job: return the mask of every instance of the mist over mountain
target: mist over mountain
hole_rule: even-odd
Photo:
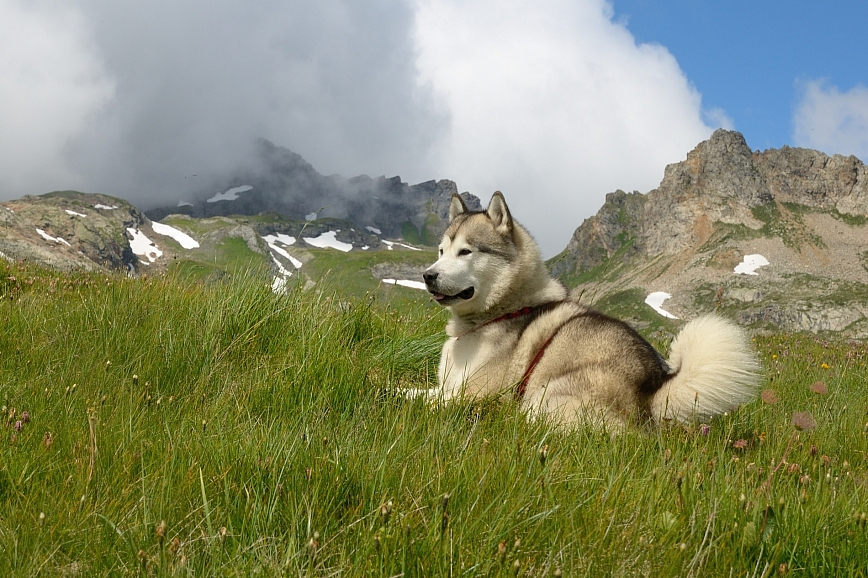
[[[449,180],[431,181],[410,185],[397,176],[391,178],[362,175],[347,179],[338,175],[324,176],[298,154],[264,139],[256,141],[253,162],[226,178],[212,182],[188,199],[178,200],[183,204],[153,208],[145,212],[150,219],[159,220],[170,214],[183,214],[198,218],[233,215],[256,215],[270,210],[292,220],[312,220],[318,218],[335,218],[352,222],[361,228],[374,227],[387,237],[406,237],[408,227],[414,228],[423,244],[436,245],[448,222],[448,210],[451,194],[459,192],[455,183]],[[462,196],[470,208],[481,209],[480,200],[466,191]]]

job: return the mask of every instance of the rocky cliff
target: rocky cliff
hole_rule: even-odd
[[[788,147],[760,152],[751,150],[740,133],[719,130],[689,153],[685,161],[667,166],[660,186],[646,194],[617,191],[608,195],[598,214],[582,222],[564,252],[552,262],[552,270],[592,300],[606,301],[627,290],[636,295],[662,290],[672,295],[667,309],[685,319],[711,308],[727,308],[743,323],[807,330],[848,330],[852,335],[868,336],[868,201],[868,169],[859,159]],[[751,275],[735,274],[734,267],[750,254],[760,254],[771,263]]]
[[[136,231],[146,230],[151,234],[149,222],[139,210],[124,200],[105,195],[85,194],[74,191],[61,191],[39,196],[27,196],[0,204],[0,253],[7,258],[40,263],[60,270],[83,269],[90,270],[98,268],[130,270],[136,266],[138,259],[131,249],[129,229]]]

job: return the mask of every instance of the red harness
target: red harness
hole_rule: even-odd
[[[571,317],[556,329],[548,339],[543,344],[525,371],[521,380],[517,385],[514,393],[514,397],[517,401],[522,399],[526,392],[529,381],[533,372],[543,356],[547,348],[555,336],[565,324],[574,317]],[[475,331],[485,326],[502,321],[514,319],[529,314],[542,307],[550,308],[564,302],[562,301],[557,301],[534,307],[524,307],[516,311],[505,314],[480,325],[465,334]]]

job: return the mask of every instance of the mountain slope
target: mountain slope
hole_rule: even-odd
[[[719,130],[689,153],[685,161],[668,166],[660,186],[646,194],[618,192],[609,194],[603,207],[577,229],[565,251],[552,261],[552,270],[589,301],[612,307],[640,322],[666,323],[641,301],[652,291],[671,294],[664,310],[685,319],[721,307],[744,324],[810,331],[834,330],[857,336],[868,336],[868,168],[855,157],[828,156],[816,151],[786,147],[762,152],[752,152],[739,133]],[[748,255],[761,255],[770,263],[751,274],[736,274],[734,269]]]

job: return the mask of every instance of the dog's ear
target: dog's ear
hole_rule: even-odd
[[[449,213],[450,222],[455,219],[459,215],[468,212],[467,206],[465,204],[462,198],[457,194],[453,192],[451,199]]]
[[[501,192],[497,190],[492,197],[486,212],[498,232],[502,234],[508,234],[512,231],[513,225],[513,220],[504,198]]]

